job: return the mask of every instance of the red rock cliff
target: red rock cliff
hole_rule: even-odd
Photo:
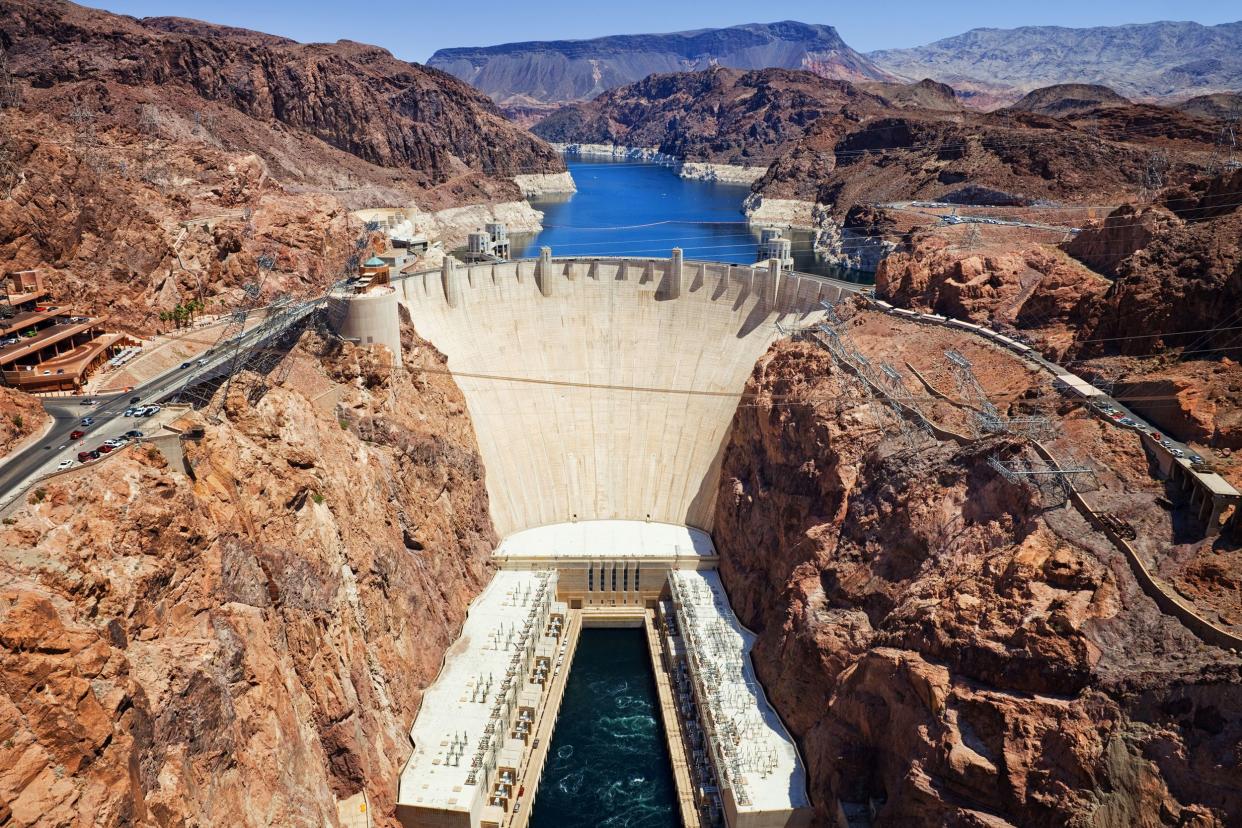
[[[760,635],[754,654],[759,676],[802,747],[820,825],[833,825],[838,802],[875,805],[874,825],[1033,826],[1224,826],[1242,820],[1242,783],[1236,756],[1242,733],[1242,674],[1237,657],[1202,644],[1141,594],[1125,566],[1086,525],[1044,510],[1028,489],[994,474],[985,461],[998,445],[938,443],[913,453],[884,433],[873,408],[864,407],[852,380],[837,373],[824,353],[811,345],[780,343],[759,362],[746,389],[754,404],[739,408],[724,459],[715,532],[723,576],[739,618]]]
[[[219,424],[191,414],[186,425],[205,425],[204,437],[184,443],[192,475],[143,447],[54,480],[0,528],[0,820],[5,825],[127,826],[134,825],[337,825],[336,801],[366,790],[375,825],[393,825],[396,781],[409,752],[408,728],[470,601],[488,577],[488,556],[494,545],[481,466],[462,399],[435,350],[408,335],[404,369],[391,370],[374,354],[307,335],[294,353],[290,379],[251,405],[242,393],[231,394]]]
[[[277,260],[264,297],[317,290],[342,274],[361,230],[348,211],[362,207],[415,205],[424,209],[521,200],[514,174],[564,170],[563,161],[546,144],[505,120],[488,99],[449,75],[395,59],[385,51],[355,43],[299,44],[281,38],[193,21],[123,17],[66,3],[17,1],[0,4],[0,265],[10,269],[43,268],[57,299],[83,310],[111,315],[110,325],[149,335],[161,312],[192,299],[204,300],[208,314],[236,307],[243,284],[258,280],[257,258],[269,254]]]

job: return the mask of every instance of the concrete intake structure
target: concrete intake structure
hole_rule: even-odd
[[[328,315],[331,327],[343,338],[365,345],[382,344],[388,348],[396,365],[402,365],[402,357],[397,293],[391,286],[382,285],[360,293],[343,290],[332,293],[329,298]]]
[[[722,453],[731,420],[754,364],[778,335],[776,322],[801,323],[818,314],[821,299],[836,300],[861,286],[781,270],[778,263],[750,266],[688,261],[675,249],[672,259],[554,258],[545,250],[539,259],[461,266],[447,258],[442,269],[393,280],[418,332],[440,349],[465,397],[487,471],[487,485],[493,522],[501,537],[532,527],[584,520],[658,521],[710,530]]]

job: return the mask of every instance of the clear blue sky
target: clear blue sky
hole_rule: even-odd
[[[1140,0],[1043,0],[1036,2],[941,0],[891,0],[847,3],[817,0],[762,3],[725,0],[690,2],[683,0],[626,0],[620,2],[588,3],[577,0],[458,0],[373,0],[366,2],[307,0],[86,0],[86,4],[137,17],[169,15],[195,18],[277,34],[305,42],[347,39],[383,46],[402,59],[424,61],[438,48],[497,44],[511,41],[586,38],[612,34],[662,32],[789,19],[834,25],[848,44],[861,51],[918,45],[978,27],[1006,28],[1024,25],[1094,26],[1167,20],[1191,20],[1208,25],[1242,19],[1242,4],[1235,0],[1186,0],[1179,2]]]

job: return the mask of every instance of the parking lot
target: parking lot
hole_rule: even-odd
[[[41,476],[95,462],[131,442],[155,436],[162,431],[165,424],[170,423],[182,415],[187,407],[182,405],[149,407],[140,405],[130,408],[131,415],[126,417],[124,412],[97,411],[98,405],[79,405],[80,417],[68,439],[45,450],[47,456],[35,476]],[[133,409],[144,409],[140,413]]]

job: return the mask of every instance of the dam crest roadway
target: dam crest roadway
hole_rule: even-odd
[[[684,824],[757,828],[809,825],[811,814],[803,761],[755,676],[749,653],[754,638],[735,618],[716,570],[718,557],[710,536],[722,458],[731,423],[754,365],[784,327],[818,322],[822,300],[837,301],[862,286],[784,270],[776,261],[754,266],[684,260],[678,249],[668,258],[552,258],[546,247],[538,259],[462,265],[447,257],[442,269],[392,279],[392,287],[420,335],[441,351],[465,398],[486,470],[490,514],[502,540],[493,556],[499,573],[475,602],[410,732],[414,750],[399,784],[398,816],[405,828],[522,828],[529,820],[580,631],[591,626],[645,627]]]

